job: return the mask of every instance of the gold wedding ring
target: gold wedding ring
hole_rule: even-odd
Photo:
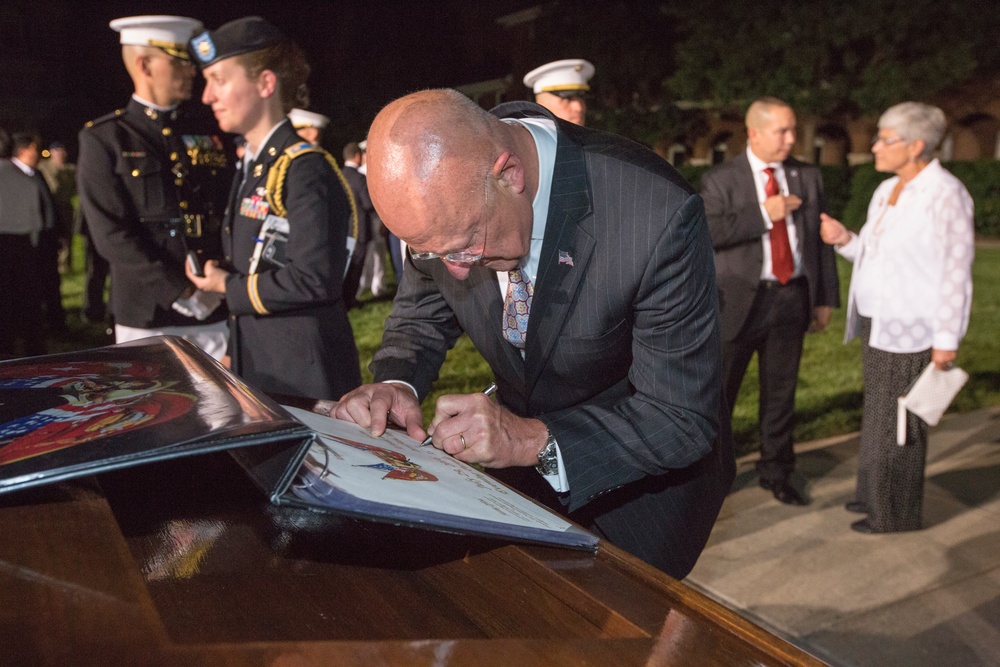
[[[463,450],[468,449],[468,446],[463,433],[460,433],[460,438],[463,445]]]

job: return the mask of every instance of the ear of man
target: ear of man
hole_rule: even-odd
[[[524,166],[519,157],[514,153],[510,151],[504,151],[495,161],[491,169],[491,175],[498,181],[501,186],[506,188],[515,194],[520,194],[525,189],[525,179]]]

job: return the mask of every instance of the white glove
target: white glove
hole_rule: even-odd
[[[183,315],[189,317],[193,317],[200,321],[205,320],[221,303],[224,297],[222,294],[214,292],[208,292],[201,290],[196,290],[191,297],[178,299],[172,304],[172,308]]]

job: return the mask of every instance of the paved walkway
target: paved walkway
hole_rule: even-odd
[[[835,667],[903,665],[927,667],[1000,665],[1000,407],[947,417],[930,435],[924,514],[926,528],[918,532],[862,536],[848,527],[860,517],[842,508],[853,495],[858,444],[857,434],[797,445],[797,474],[793,481],[811,497],[812,503],[804,509],[782,505],[757,485],[753,455],[739,459],[736,481],[699,563],[686,582]]]

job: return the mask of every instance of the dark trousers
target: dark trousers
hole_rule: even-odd
[[[37,277],[40,282],[42,312],[45,325],[50,332],[56,333],[64,331],[66,327],[66,315],[62,305],[61,284],[61,276],[59,272],[59,254],[61,246],[56,228],[42,232],[39,245],[36,251],[37,264],[35,269]]]
[[[896,444],[898,398],[906,393],[909,386],[931,361],[931,349],[910,353],[894,353],[870,347],[871,319],[860,317],[864,397],[855,499],[865,506],[871,526],[878,532],[918,530],[922,527],[922,506],[928,439],[928,427],[924,421],[912,413],[907,413],[906,445],[902,446]]]
[[[759,478],[770,481],[781,481],[787,479],[794,467],[793,435],[796,386],[804,336],[811,318],[808,309],[808,285],[803,277],[784,285],[762,281],[746,320],[736,339],[723,343],[723,371],[726,398],[731,409],[735,404],[747,367],[754,353],[758,354],[759,382],[759,423],[761,435],[760,459],[757,466]]]
[[[23,357],[45,354],[46,346],[43,328],[42,293],[38,272],[38,246],[32,244],[29,234],[0,234],[0,358],[12,358],[22,354],[17,348],[18,338],[23,342]]]

